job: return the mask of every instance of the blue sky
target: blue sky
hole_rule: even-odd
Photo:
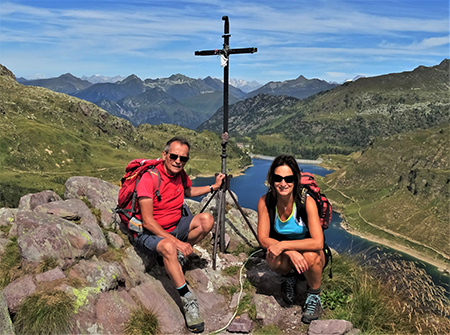
[[[258,52],[252,55],[230,55],[230,78],[264,83],[292,79],[302,75],[309,79],[314,78],[340,82],[358,75],[373,76],[412,70],[420,65],[434,66],[449,56],[449,0],[331,0],[323,1],[299,0],[281,1],[231,0],[227,1],[205,0],[180,1],[162,0],[121,1],[103,0],[12,1],[0,0],[0,63],[8,68],[18,77],[32,78],[55,77],[69,72],[78,77],[97,74],[110,76],[135,74],[142,79],[168,77],[177,72],[195,78],[213,77],[222,78],[224,73],[217,56],[194,56],[195,50],[222,49],[223,15],[228,15],[230,22],[230,48],[258,47]]]

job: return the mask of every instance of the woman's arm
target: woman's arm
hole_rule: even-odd
[[[270,220],[268,211],[265,203],[265,199],[266,195],[263,195],[258,202],[258,226],[257,230],[258,236],[259,241],[262,247],[266,249],[270,246],[274,244],[280,242],[269,237],[270,233]]]

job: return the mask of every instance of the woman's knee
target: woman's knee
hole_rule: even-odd
[[[280,274],[284,274],[288,273],[291,269],[291,265],[288,259],[287,259],[281,255],[272,260],[267,257],[266,258],[266,262],[269,268],[270,269],[275,272]]]
[[[318,266],[322,265],[323,267],[322,260],[320,254],[320,252],[304,252],[303,255],[309,266],[310,267]]]

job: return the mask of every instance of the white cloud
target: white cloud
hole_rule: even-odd
[[[111,71],[130,69],[134,72],[142,71],[143,65],[175,72],[194,68],[200,63],[206,65],[196,71],[207,71],[213,62],[205,60],[198,62],[193,55],[194,50],[222,48],[223,15],[230,15],[231,47],[258,47],[258,53],[250,56],[241,55],[232,57],[233,66],[249,73],[261,82],[259,69],[273,69],[266,72],[267,78],[302,70],[308,66],[317,72],[315,78],[328,73],[346,72],[348,64],[360,65],[371,62],[378,62],[377,58],[383,57],[386,63],[404,57],[448,57],[448,17],[427,7],[427,15],[422,15],[416,3],[381,0],[375,4],[371,2],[289,1],[278,2],[266,1],[170,1],[150,1],[130,2],[124,1],[56,2],[57,6],[51,8],[52,1],[47,1],[38,6],[35,1],[22,2],[30,5],[23,5],[13,2],[0,2],[0,45],[3,59],[13,60],[16,68],[24,69],[29,54],[44,60],[52,58],[53,71],[69,72],[71,66],[84,67],[91,61],[90,68],[97,67],[104,61]],[[314,63],[334,65],[335,69],[319,68]],[[443,4],[443,8],[449,8],[444,0],[436,0],[432,5]],[[390,6],[402,6],[402,10],[389,10]],[[102,73],[106,75],[114,75],[118,73]],[[63,71],[59,70],[64,66],[69,66]],[[120,65],[123,58],[127,62]],[[103,6],[92,6],[99,3]]]

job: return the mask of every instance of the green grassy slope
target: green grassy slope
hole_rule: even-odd
[[[105,111],[88,102],[43,88],[21,85],[16,82],[12,73],[4,67],[0,67],[0,122],[2,129],[0,136],[0,206],[12,206],[17,205],[19,197],[27,193],[51,189],[62,195],[65,181],[71,176],[77,175],[94,176],[117,184],[124,172],[126,164],[134,158],[155,158],[160,157],[165,144],[172,136],[179,135],[185,136],[192,142],[191,159],[188,163],[186,169],[191,175],[210,174],[221,171],[221,148],[219,136],[210,132],[197,133],[188,129],[172,125],[161,125],[155,126],[145,125],[135,128],[128,121],[112,116]],[[250,164],[250,158],[242,153],[232,140],[228,146],[228,168],[235,172]]]
[[[432,128],[379,139],[359,156],[355,155],[346,158],[338,157],[338,170],[324,178],[326,194],[337,203],[350,226],[362,232],[377,235],[407,246],[417,251],[447,261],[450,253],[449,234],[450,167],[450,131],[449,124],[444,124],[439,127]],[[325,160],[335,161],[335,156],[324,156]]]

